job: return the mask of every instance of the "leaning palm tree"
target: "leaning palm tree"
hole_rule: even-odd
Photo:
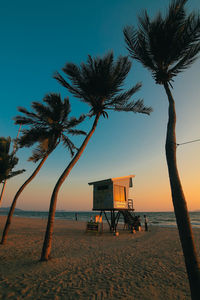
[[[200,299],[200,268],[195,247],[189,216],[186,202],[182,188],[177,168],[176,157],[176,138],[175,129],[176,121],[175,102],[172,95],[171,90],[173,79],[178,73],[183,71],[189,67],[195,60],[200,50],[200,17],[193,13],[187,16],[184,6],[188,0],[175,0],[170,4],[169,9],[165,17],[159,13],[154,19],[150,19],[146,11],[139,18],[139,27],[137,31],[131,26],[125,27],[124,34],[127,47],[132,58],[142,63],[144,67],[151,71],[156,83],[163,85],[167,95],[169,104],[167,132],[165,149],[172,195],[172,199],[180,238],[183,250],[190,285],[191,293],[193,299]]]
[[[114,60],[113,53],[109,53],[102,58],[93,58],[89,55],[88,58],[87,63],[83,63],[79,66],[72,63],[67,63],[63,69],[64,72],[67,76],[71,83],[67,81],[57,72],[54,77],[76,97],[85,103],[89,105],[91,109],[89,114],[92,118],[94,115],[94,121],[92,127],[81,146],[72,160],[62,173],[55,186],[51,198],[50,207],[48,220],[44,242],[41,257],[41,261],[48,260],[50,256],[52,240],[53,227],[58,193],[65,179],[66,179],[70,172],[81,156],[86,146],[93,134],[95,130],[101,115],[104,117],[108,117],[106,110],[129,111],[147,114],[151,113],[151,108],[145,107],[142,100],[134,101],[129,101],[131,97],[142,86],[139,83],[127,91],[122,92],[122,86],[127,75],[131,67],[131,63],[128,59],[128,57],[119,57],[115,63]]]
[[[9,136],[8,138],[0,137],[0,183],[4,184],[3,185],[0,197],[0,205],[2,200],[4,192],[7,179],[9,179],[24,172],[26,170],[22,169],[24,170],[13,171],[14,167],[17,165],[18,161],[18,159],[15,154],[16,153],[16,149],[15,149],[10,153],[9,154],[10,150],[11,139]]]
[[[68,135],[74,135],[85,134],[85,132],[74,128],[84,120],[84,116],[82,115],[77,119],[74,117],[68,118],[71,111],[69,100],[67,97],[63,102],[59,94],[52,93],[45,96],[43,99],[44,104],[37,102],[32,102],[32,107],[34,112],[30,112],[24,108],[19,108],[19,111],[25,115],[23,116],[15,116],[15,123],[18,124],[29,125],[28,129],[22,131],[22,136],[18,140],[19,147],[29,147],[36,143],[40,145],[33,150],[33,155],[28,159],[34,162],[38,162],[40,160],[39,164],[31,175],[23,184],[19,189],[16,194],[11,205],[2,237],[1,244],[5,244],[14,211],[16,206],[17,200],[24,189],[35,177],[38,173],[48,157],[61,141],[65,147],[67,147],[72,157],[77,149],[73,143],[69,138]]]

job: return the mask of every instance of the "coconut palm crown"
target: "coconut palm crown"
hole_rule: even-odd
[[[16,150],[9,153],[10,149],[11,139],[10,137],[6,138],[4,137],[0,137],[0,183],[1,183],[6,180],[11,178],[24,172],[26,170],[22,169],[24,170],[13,171],[13,168],[17,165],[18,161],[18,159],[15,155]]]
[[[39,147],[33,150],[33,155],[28,159],[36,162],[42,158],[54,149],[60,141],[68,148],[72,156],[74,155],[74,151],[78,149],[77,148],[65,133],[72,135],[83,135],[87,134],[84,131],[75,129],[74,128],[84,120],[85,116],[81,115],[77,120],[75,117],[68,118],[71,111],[70,103],[68,98],[65,98],[62,102],[61,96],[55,93],[51,93],[46,95],[43,99],[44,104],[39,102],[32,102],[32,108],[34,112],[30,112],[25,108],[19,106],[18,110],[25,115],[23,116],[16,116],[14,119],[16,124],[28,125],[29,129],[22,130],[22,136],[18,140],[18,145],[21,147],[30,147],[35,143],[39,143]]]
[[[131,57],[141,62],[145,67],[151,71],[157,84],[162,84],[173,81],[174,76],[188,68],[196,59],[200,50],[200,17],[194,13],[187,15],[186,14],[184,6],[188,0],[174,0],[170,5],[166,16],[162,17],[161,13],[158,13],[156,17],[152,20],[149,17],[146,11],[138,18],[139,22],[138,30],[135,30],[133,26],[129,26],[125,27],[124,32],[125,40]]]
[[[153,110],[149,107],[145,107],[142,100],[140,99],[135,102],[130,99],[133,94],[140,89],[142,83],[138,83],[130,89],[125,92],[122,92],[122,86],[126,77],[130,70],[131,66],[131,63],[126,55],[125,57],[120,56],[114,63],[114,57],[112,52],[106,55],[102,58],[93,58],[89,55],[86,63],[83,63],[79,66],[73,63],[67,63],[62,70],[67,76],[71,83],[67,82],[59,73],[55,73],[54,77],[76,97],[87,104],[91,107],[90,116],[95,115],[99,113],[105,117],[108,117],[106,110],[127,111],[137,112],[147,114],[149,114]]]

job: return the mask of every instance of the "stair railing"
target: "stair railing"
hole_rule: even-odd
[[[133,199],[128,199],[128,207],[129,209],[133,209]]]

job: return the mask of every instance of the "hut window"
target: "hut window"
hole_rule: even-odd
[[[114,200],[117,201],[122,202],[126,201],[126,188],[124,186],[114,185]]]
[[[99,186],[98,185],[97,190],[107,190],[108,189],[108,185],[101,185],[103,186]]]

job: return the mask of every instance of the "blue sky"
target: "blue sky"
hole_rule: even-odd
[[[17,107],[22,106],[29,108],[32,101],[41,101],[44,95],[49,92],[59,92],[63,97],[70,96],[72,108],[72,115],[78,116],[82,113],[88,111],[88,107],[74,98],[52,78],[53,73],[62,69],[66,62],[80,63],[86,61],[88,53],[93,56],[103,55],[112,50],[115,56],[122,55],[128,55],[122,33],[124,26],[137,24],[137,16],[145,7],[150,15],[155,15],[159,9],[164,12],[170,1],[146,0],[139,1],[133,0],[85,0],[63,1],[42,0],[16,1],[2,1],[0,15],[0,34],[1,38],[0,57],[0,78],[1,86],[0,93],[2,105],[0,115],[0,136],[16,137],[18,128],[11,119],[18,114]],[[113,177],[135,174],[133,194],[136,210],[172,210],[170,191],[165,158],[164,147],[167,118],[167,99],[162,86],[155,85],[150,73],[137,62],[133,62],[132,68],[125,85],[127,88],[142,80],[143,85],[142,90],[135,95],[135,99],[142,98],[147,106],[152,106],[154,111],[150,116],[128,113],[111,112],[108,119],[101,119],[97,129],[85,152],[63,186],[58,199],[58,209],[75,210],[87,210],[92,208],[92,188],[88,186],[87,182]],[[177,143],[200,138],[200,124],[199,120],[200,102],[200,87],[199,83],[200,73],[200,59],[192,67],[175,78],[173,94],[176,101],[177,117]],[[48,210],[51,193],[58,178],[71,157],[64,148],[60,147],[49,158],[38,176],[26,189],[19,199],[18,207],[26,209],[41,210]],[[199,202],[200,192],[199,186],[200,150],[200,142],[178,147],[178,158],[179,168],[189,208],[194,209],[200,208]],[[27,172],[10,180],[7,185],[3,206],[8,206],[18,188],[37,166],[26,160],[31,154],[31,149],[22,149],[17,153],[20,159],[19,168],[25,168]],[[194,10],[199,12],[200,8],[199,0],[189,0],[187,5],[188,11]],[[83,123],[81,129],[89,130],[92,120]],[[79,144],[81,140],[75,138],[75,143]]]

